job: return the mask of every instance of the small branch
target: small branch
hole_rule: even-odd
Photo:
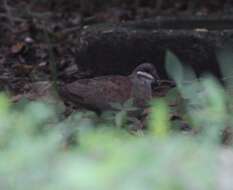
[[[14,27],[15,24],[12,13],[11,14],[11,10],[8,4],[7,0],[4,0],[3,3],[4,9],[5,7],[7,17],[10,22],[12,27]]]
[[[18,17],[12,17],[11,19],[14,21],[18,21],[22,22],[27,21],[25,19]],[[8,15],[3,13],[0,13],[0,18],[8,18],[6,19],[10,20]]]

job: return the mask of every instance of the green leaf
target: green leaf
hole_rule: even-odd
[[[127,113],[124,111],[120,111],[122,112],[118,112],[115,117],[115,120],[116,126],[120,128],[121,127],[123,127],[127,118]]]
[[[180,85],[183,80],[183,70],[182,65],[180,61],[171,51],[167,51],[166,54],[166,64],[165,62],[166,71],[167,71],[169,76],[173,79],[174,79],[177,84]]]
[[[153,134],[154,135],[158,137],[163,137],[168,135],[169,130],[170,126],[169,115],[169,110],[168,106],[164,100],[162,99],[158,99],[160,100],[156,100],[152,103],[151,112],[149,116],[149,127]]]
[[[227,47],[224,48],[220,51],[217,52],[217,56],[219,63],[219,67],[220,65],[223,74],[225,78],[233,79],[233,70],[232,66],[233,60],[233,50],[231,48]]]
[[[7,113],[9,110],[10,106],[10,102],[6,95],[4,94],[0,94],[0,115],[3,114]]]
[[[125,108],[128,108],[133,107],[133,98],[128,99],[124,104],[123,104]]]
[[[118,110],[119,111],[123,109],[123,105],[119,103],[113,102],[109,104],[111,105],[110,106],[114,109]]]

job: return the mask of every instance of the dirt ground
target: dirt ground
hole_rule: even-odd
[[[83,26],[98,23],[104,23],[108,22],[115,23],[124,22],[130,20],[138,20],[159,15],[215,15],[230,14],[232,10],[231,8],[232,2],[228,0],[223,1],[219,0],[192,1],[178,0],[174,1],[168,0],[164,1],[160,0],[154,1],[133,0],[91,1],[89,0],[85,1],[79,0],[75,1],[55,0],[46,1],[12,0],[3,0],[0,6],[0,21],[1,25],[0,30],[0,88],[5,91],[12,97],[12,101],[17,101],[24,97],[31,99],[37,99],[48,95],[47,89],[51,87],[51,81],[67,82],[79,78],[85,77],[85,75],[79,71],[75,61],[75,53],[80,32]]]

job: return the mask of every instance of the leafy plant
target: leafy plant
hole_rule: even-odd
[[[91,113],[78,113],[61,122],[56,122],[55,111],[43,103],[30,103],[20,110],[16,111],[5,96],[1,96],[0,101],[1,131],[0,184],[1,189],[24,190],[36,188],[45,190],[56,189],[100,189],[102,190],[110,188],[114,190],[131,188],[136,189],[187,189],[191,188],[204,189],[213,189],[216,185],[216,169],[214,165],[217,152],[213,146],[208,145],[200,147],[198,141],[179,136],[173,136],[168,135],[158,139],[158,135],[165,133],[155,133],[156,135],[145,135],[141,137],[135,137],[123,129],[106,127],[105,125],[96,129],[95,116]],[[71,146],[64,146],[64,130],[69,130],[77,140],[78,144]],[[168,124],[163,121],[156,121],[163,126]],[[156,104],[162,108],[165,104],[161,102]],[[156,117],[167,112],[163,109]]]
[[[193,189],[203,190],[210,189],[226,189],[232,185],[231,175],[227,175],[231,170],[232,151],[222,147],[220,143],[222,132],[226,126],[230,129],[233,125],[232,114],[232,100],[229,94],[213,77],[207,76],[197,79],[190,69],[183,67],[175,56],[170,51],[167,55],[168,73],[177,82],[177,87],[171,90],[165,98],[154,100],[151,105],[148,121],[149,130],[139,136],[129,133],[124,128],[129,127],[130,113],[136,111],[131,100],[122,105],[113,104],[116,112],[104,113],[101,120],[92,112],[78,112],[61,121],[57,109],[42,102],[28,102],[20,106],[12,105],[5,95],[0,95],[0,189],[21,190],[37,189],[41,190],[66,189],[88,189],[103,190],[134,189],[138,190],[151,189],[159,189],[163,190],[174,189],[180,190]],[[171,133],[174,126],[170,119],[171,114],[176,111],[180,112],[182,119],[186,119],[195,131],[189,135],[178,132]],[[183,106],[177,110],[174,107],[170,108],[170,101],[177,101]],[[191,75],[183,74],[188,71]],[[175,72],[179,73],[178,78]]]
[[[130,114],[134,113],[139,110],[138,109],[138,108],[133,105],[133,99],[130,99],[128,100],[122,104],[118,103],[111,103],[111,105],[114,111],[110,111],[103,113],[102,118],[105,120],[113,121],[114,125],[119,128],[123,128],[126,127],[129,121],[134,121],[134,119],[137,119],[133,116],[130,116]]]

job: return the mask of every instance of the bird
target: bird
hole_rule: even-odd
[[[132,98],[134,105],[139,108],[144,108],[149,100],[151,100],[152,96],[152,85],[159,85],[159,78],[158,74],[154,65],[150,63],[142,63],[135,68],[130,75],[126,76],[122,75],[109,75],[96,77],[88,79],[80,79],[70,83],[64,85],[59,89],[59,93],[62,98],[76,105],[80,105],[88,109],[99,111],[104,111],[113,109],[112,103],[118,103],[122,104],[128,100]]]

